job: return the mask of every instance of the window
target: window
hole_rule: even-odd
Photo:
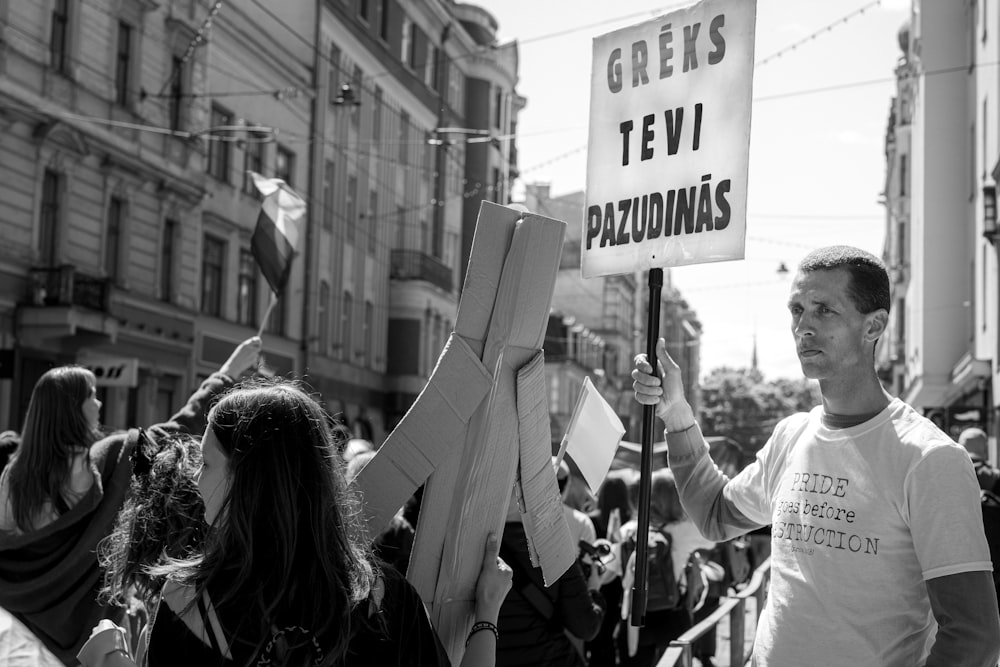
[[[399,149],[398,158],[401,165],[406,165],[408,162],[408,146],[410,121],[409,114],[401,110],[400,115],[398,139],[399,143]]]
[[[366,23],[370,21],[370,5],[369,0],[358,0],[358,16]]]
[[[293,186],[294,166],[294,153],[288,149],[282,146],[278,146],[276,150],[275,175],[289,186]]]
[[[426,57],[424,65],[424,82],[431,88],[436,90],[436,68],[438,57],[438,52],[436,47],[432,44],[428,44],[427,49]]]
[[[435,46],[432,46],[432,54],[429,59],[432,68],[431,73],[431,78],[429,84],[432,89],[437,92],[441,92],[441,78],[440,74],[441,60],[443,56],[443,50]]]
[[[222,314],[222,299],[224,268],[225,242],[210,236],[205,236],[202,263],[202,287],[201,312],[220,318]]]
[[[174,54],[171,59],[170,88],[169,86],[170,93],[168,111],[169,128],[173,130],[178,130],[182,129],[182,112],[184,107],[183,103],[185,98],[185,67],[183,57]]]
[[[504,101],[504,93],[502,88],[497,87],[495,95],[494,107],[495,107],[493,126],[498,129],[502,127],[502,120]]]
[[[344,358],[350,361],[352,356],[351,333],[353,304],[353,300],[350,292],[345,291],[343,299],[341,322],[341,341]]]
[[[986,42],[988,34],[987,30],[988,22],[987,12],[988,0],[984,0],[982,3],[982,36],[981,38],[984,43]]]
[[[258,194],[250,172],[263,174],[265,159],[265,147],[269,138],[266,133],[250,132],[245,143],[244,156],[244,165],[242,181],[242,189],[244,193],[254,196]]]
[[[366,300],[365,305],[363,340],[364,350],[364,362],[367,367],[372,367],[373,361],[373,357],[372,353],[373,347],[373,326],[374,308],[372,302]]]
[[[56,71],[62,74],[67,74],[69,69],[68,42],[69,16],[69,0],[55,0],[51,18],[50,43],[50,66]]]
[[[339,93],[340,83],[340,50],[336,44],[331,44],[329,54],[328,87],[329,103],[334,104]]]
[[[406,209],[402,206],[397,206],[396,212],[397,222],[396,247],[399,249],[406,249]]]
[[[983,119],[982,126],[981,148],[982,164],[981,181],[985,182],[987,177],[987,163],[988,125],[988,96],[984,96],[982,106],[982,117]],[[984,13],[985,11],[985,2],[984,4]]]
[[[107,276],[112,279],[119,279],[119,264],[121,237],[125,212],[125,201],[119,197],[112,196],[109,202],[107,218],[107,226],[105,242],[105,271]]]
[[[178,227],[177,220],[167,219],[164,224],[161,243],[160,260],[160,300],[170,303],[174,274],[175,239]]]
[[[265,330],[268,333],[279,335],[284,335],[285,331],[285,322],[286,318],[285,305],[287,290],[287,285],[280,295],[274,296],[273,294],[269,297],[276,300],[271,308],[270,315]]]
[[[362,84],[363,74],[361,69],[358,65],[354,65],[352,72],[352,79],[351,84],[355,100],[361,102],[362,90]],[[360,104],[351,104],[351,119],[352,125],[357,126],[360,120]]]
[[[225,183],[229,183],[230,159],[230,142],[214,139],[209,134],[208,145],[208,173],[216,179]],[[233,115],[219,106],[213,105],[211,112],[211,119],[210,126],[214,128],[233,125]]]
[[[240,249],[237,303],[237,320],[241,325],[256,326],[257,322],[256,306],[257,294],[257,267],[252,252],[248,249]]]
[[[400,58],[405,67],[412,67],[411,56],[411,51],[412,33],[413,25],[411,20],[408,16],[404,16],[402,22],[402,26],[400,52]]]
[[[383,91],[377,84],[374,89],[374,97],[372,113],[373,114],[372,129],[372,139],[377,142],[381,139],[382,110],[383,102]]]
[[[376,251],[377,237],[377,229],[379,217],[378,214],[378,196],[375,190],[369,191],[369,209],[367,218],[368,226],[367,232],[368,238],[368,253],[374,255]]]
[[[423,34],[417,25],[411,21],[409,25],[410,36],[408,41],[409,53],[407,58],[409,68],[414,71],[419,75],[420,73],[420,64],[417,59],[420,42],[419,36]]]
[[[130,90],[132,42],[133,38],[133,27],[125,21],[119,21],[115,69],[115,101],[118,105],[125,106],[131,102]]]
[[[348,179],[348,190],[346,198],[346,240],[352,244],[355,240],[357,221],[356,203],[358,187],[358,181],[356,175],[351,175]]]
[[[389,35],[390,16],[389,9],[391,2],[388,0],[380,0],[380,21],[379,36],[384,41],[388,41]]]
[[[330,347],[330,324],[329,311],[330,289],[329,284],[325,281],[320,281],[319,298],[317,306],[318,340],[319,349],[320,353],[324,355],[328,354]]]
[[[42,186],[40,214],[39,248],[43,264],[48,267],[54,266],[57,261],[57,248],[58,230],[61,214],[62,178],[59,173],[51,169],[45,169]]]
[[[970,162],[969,180],[970,186],[970,200],[974,200],[976,195],[976,161],[977,157],[976,152],[976,143],[977,135],[975,122],[973,122],[970,128],[969,158]]]
[[[323,209],[321,218],[323,228],[329,230],[333,230],[333,224],[335,201],[334,203],[335,164],[333,160],[326,160],[324,172],[323,193]]]
[[[908,182],[907,183],[908,175],[908,156],[904,153],[900,155],[899,172],[899,195],[904,198],[907,194]]]

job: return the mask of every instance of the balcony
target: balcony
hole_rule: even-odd
[[[449,293],[453,291],[453,271],[439,260],[422,252],[411,250],[393,250],[391,255],[390,278],[394,280],[422,280],[430,283]]]
[[[32,340],[76,335],[84,331],[94,333],[115,340],[118,330],[118,321],[109,313],[110,295],[110,286],[107,280],[88,276],[77,272],[73,265],[62,265],[57,267],[34,268],[29,270],[28,293],[25,300],[18,308],[18,320],[19,336],[26,340]]]
[[[58,267],[29,269],[32,306],[77,306],[107,313],[109,292],[107,280],[90,277],[77,273],[73,265],[63,265]]]

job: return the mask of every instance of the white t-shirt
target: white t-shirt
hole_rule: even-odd
[[[769,601],[757,628],[754,665],[773,667],[801,667],[805,665],[877,665],[909,667],[924,664],[936,630],[924,581],[928,579],[964,572],[993,569],[983,530],[977,481],[967,452],[901,400],[895,398],[885,410],[861,425],[839,430],[828,429],[821,422],[822,407],[782,420],[754,462],[727,484],[723,493],[746,517],[763,524],[772,524],[771,579]]]
[[[568,525],[574,549],[578,547],[579,541],[585,541],[588,543],[593,544],[596,539],[596,532],[592,521],[588,515],[567,505],[563,504],[563,512]]]

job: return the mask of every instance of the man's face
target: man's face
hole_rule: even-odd
[[[870,343],[876,339],[884,325],[884,318],[878,317],[882,310],[866,315],[859,312],[848,294],[850,275],[846,268],[796,273],[788,303],[793,334],[803,374],[809,379],[826,380],[848,375],[855,371],[870,369],[873,363]]]

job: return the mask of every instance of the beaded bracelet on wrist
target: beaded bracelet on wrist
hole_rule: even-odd
[[[466,647],[468,646],[473,635],[477,632],[483,630],[488,630],[492,632],[496,640],[498,640],[498,629],[496,625],[488,621],[481,621],[474,624],[471,629],[466,642]]]

